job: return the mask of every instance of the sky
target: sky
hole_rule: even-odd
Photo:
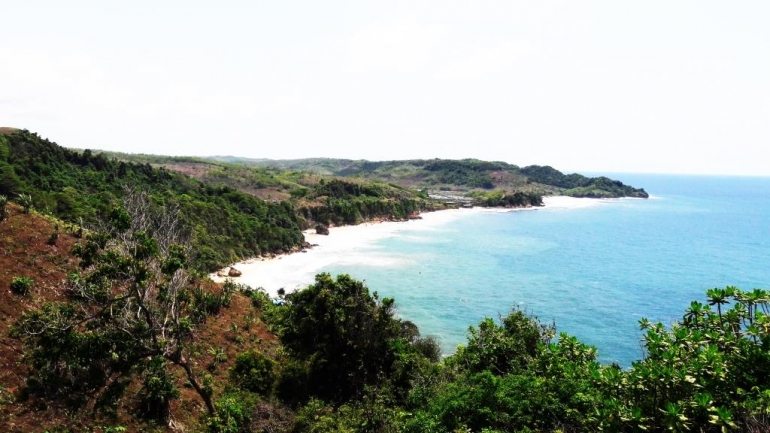
[[[378,160],[425,158],[472,158],[503,161],[519,165],[550,165],[565,171],[770,175],[770,3],[766,1],[463,1],[176,1],[0,1],[0,125],[26,128],[67,147],[172,155],[232,155],[255,158],[327,157]]]

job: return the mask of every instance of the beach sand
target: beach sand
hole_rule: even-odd
[[[278,256],[274,258],[255,258],[234,264],[233,267],[242,272],[242,276],[232,279],[237,283],[263,289],[272,297],[277,297],[279,289],[283,288],[288,293],[305,287],[313,283],[315,274],[333,265],[349,265],[358,262],[371,263],[371,256],[378,254],[373,247],[379,240],[399,235],[405,231],[425,231],[440,227],[465,216],[482,212],[508,212],[537,210],[541,208],[508,209],[475,207],[471,209],[454,209],[431,212],[421,214],[422,219],[402,222],[387,222],[365,223],[354,226],[331,227],[329,235],[317,235],[313,229],[304,232],[306,241],[317,246],[302,252]],[[555,196],[544,198],[545,209],[572,209],[599,205],[603,200]],[[382,257],[377,260],[378,265],[388,266],[396,264],[397,259],[390,257]],[[215,273],[210,275],[211,280],[222,283],[227,278],[219,277]],[[224,268],[225,275],[228,268]]]

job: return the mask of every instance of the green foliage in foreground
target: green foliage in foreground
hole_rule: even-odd
[[[555,329],[516,309],[498,322],[488,318],[470,329],[467,344],[458,348],[457,353],[438,364],[422,364],[413,371],[406,399],[393,398],[392,389],[379,389],[375,395],[360,392],[340,405],[340,400],[318,395],[297,413],[297,431],[516,432],[632,432],[685,431],[708,432],[744,431],[753,432],[768,431],[770,408],[770,317],[768,313],[769,294],[761,289],[748,292],[730,287],[708,291],[708,306],[694,301],[681,320],[669,328],[642,320],[641,325],[646,334],[643,340],[647,355],[627,370],[597,362],[595,349],[566,334],[555,337]],[[331,352],[315,351],[311,359],[327,368],[338,362]],[[304,321],[325,316],[327,309],[305,311]],[[307,341],[295,340],[294,345],[306,349],[317,346]],[[298,327],[294,330],[307,337],[314,336]]]
[[[302,401],[312,397],[337,404],[361,398],[371,388],[387,388],[397,397],[407,390],[414,368],[424,356],[414,343],[421,341],[414,325],[394,318],[394,300],[387,298],[380,300],[375,292],[372,296],[364,284],[343,274],[334,279],[329,274],[319,274],[315,283],[304,290],[290,294],[287,298],[289,305],[280,317],[279,330],[281,341],[296,365],[285,370],[278,389],[285,397],[297,401]]]

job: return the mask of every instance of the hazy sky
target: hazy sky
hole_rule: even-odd
[[[65,146],[175,155],[234,155],[261,158],[335,157],[381,159],[473,157],[522,164],[547,164],[568,171],[661,172],[770,175],[770,3],[766,1],[499,1],[435,2],[145,1],[70,1],[0,0],[0,126],[25,127]]]

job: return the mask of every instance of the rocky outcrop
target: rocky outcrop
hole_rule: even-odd
[[[328,227],[322,224],[317,224],[315,227],[316,233],[322,235],[329,235],[329,231]]]
[[[242,274],[242,272],[233,267],[230,267],[228,274],[229,277],[240,277]]]

